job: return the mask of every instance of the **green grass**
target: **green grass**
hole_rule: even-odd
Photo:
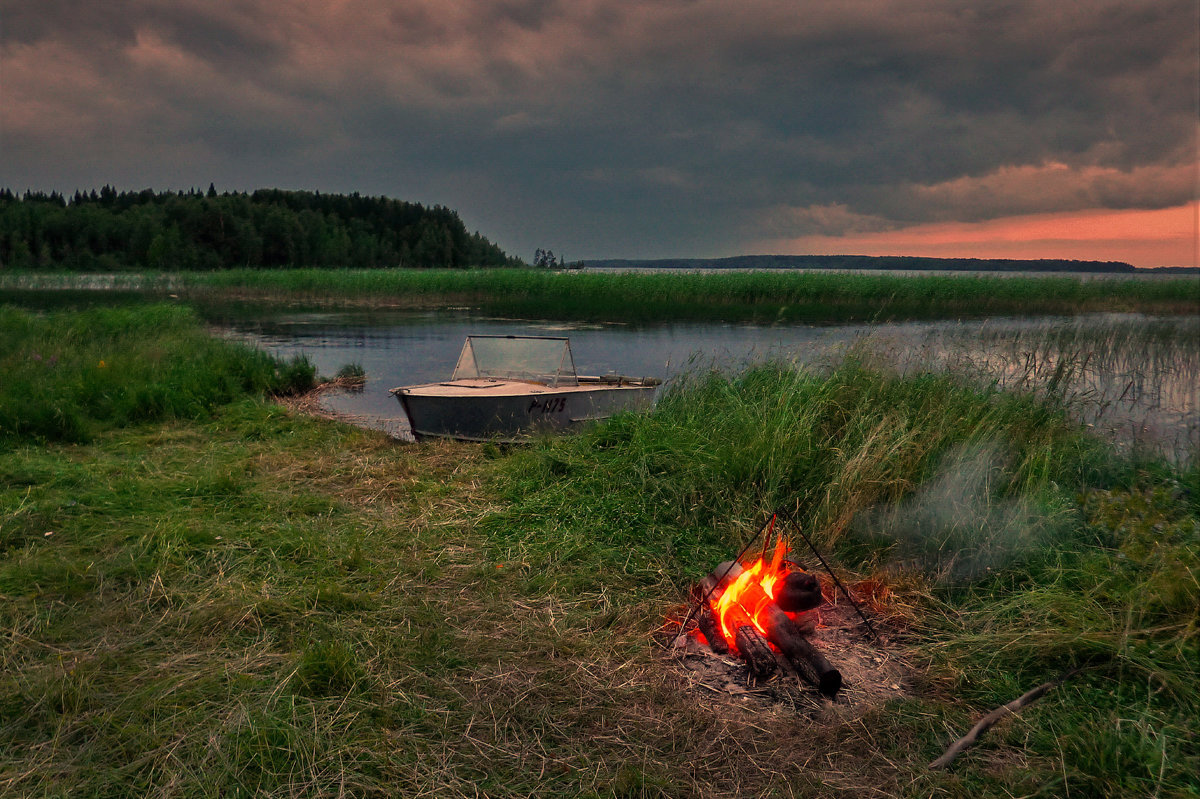
[[[419,271],[337,272],[312,270],[283,272],[237,271],[185,277],[188,291],[243,291],[303,298],[331,297],[429,305],[474,305],[488,313],[525,318],[552,318],[579,320],[645,321],[714,319],[764,322],[934,318],[1012,314],[1068,314],[1104,310],[1196,310],[1200,305],[1200,281],[1185,279],[1162,281],[1088,281],[1071,278],[1014,278],[947,276],[915,277],[834,273],[614,274],[562,274],[525,270],[492,270],[458,273]]]
[[[99,423],[87,443],[11,439],[0,459],[0,793],[16,796],[438,795],[443,796],[828,796],[1194,795],[1200,763],[1197,747],[1200,470],[1117,457],[1052,399],[985,389],[948,374],[892,375],[860,354],[824,374],[767,365],[733,377],[701,374],[672,390],[652,415],[621,417],[584,433],[510,451],[475,445],[399,445],[381,435],[291,414],[250,394],[190,416]],[[693,689],[654,638],[698,575],[736,551],[771,507],[787,504],[849,579],[866,578],[891,590],[876,606],[899,651],[919,666],[913,692],[878,706],[807,713]],[[1011,721],[1000,724],[944,774],[924,767],[981,714],[1073,666],[1084,670]],[[57,322],[102,328],[102,317],[76,315]],[[952,557],[963,542],[975,557]]]
[[[287,393],[310,388],[315,377],[313,367],[303,358],[281,364],[266,353],[210,337],[194,313],[184,308],[161,305],[36,315],[10,306],[0,306],[0,338],[6,345],[0,356],[0,440],[87,441],[97,430],[156,419],[201,417],[215,407],[249,394]]]
[[[615,590],[653,591],[665,574],[695,577],[737,550],[765,509],[790,506],[819,545],[856,573],[899,588],[903,598],[891,612],[910,634],[910,654],[927,668],[928,700],[955,719],[939,734],[944,744],[971,725],[962,703],[989,710],[1074,667],[1085,671],[982,751],[1044,758],[1022,768],[961,767],[972,789],[991,795],[1005,779],[1056,794],[1074,787],[1086,795],[1170,795],[1198,784],[1194,721],[1200,711],[1200,581],[1200,470],[1194,464],[1180,474],[1163,465],[1116,459],[1108,445],[1090,436],[1053,400],[977,388],[946,374],[892,378],[851,359],[824,376],[765,366],[733,378],[709,374],[667,396],[652,416],[623,418],[577,438],[554,440],[515,456],[503,482],[510,506],[487,523],[504,558],[528,564],[531,586],[550,593],[583,591],[597,573]],[[914,775],[938,753],[926,737],[904,757]],[[921,776],[913,793],[956,791],[949,783]],[[874,718],[879,729],[906,736],[895,718]]]
[[[14,276],[0,283],[7,290],[86,288],[95,285],[124,290],[140,285],[152,293],[172,292],[200,302],[232,299],[416,307],[472,306],[490,314],[524,318],[652,322],[671,320],[755,321],[760,323],[977,317],[991,315],[1066,315],[1102,311],[1142,311],[1150,313],[1195,313],[1200,306],[1200,282],[1192,278],[1083,280],[1073,277],[1010,277],[950,275],[902,276],[883,274],[761,272],[702,274],[652,274],[555,273],[536,270],[228,270],[219,272],[122,277],[119,282],[98,284],[86,276]]]

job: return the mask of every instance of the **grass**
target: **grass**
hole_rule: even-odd
[[[0,458],[0,790],[14,796],[438,795],[443,796],[826,796],[1188,795],[1196,792],[1197,633],[1200,471],[1118,457],[1051,399],[990,389],[942,373],[896,376],[858,353],[826,374],[769,365],[732,377],[703,373],[672,390],[653,415],[619,418],[585,433],[510,451],[475,445],[398,445],[380,435],[287,413],[250,392],[196,416],[106,423],[85,443],[13,441]],[[861,711],[849,706],[811,715],[780,707],[756,710],[733,696],[695,692],[655,641],[667,614],[681,607],[691,580],[743,543],[767,508],[786,503],[848,575],[886,586],[876,610],[919,666],[915,694]],[[947,774],[924,767],[979,714],[1076,665],[1085,670],[1014,720],[1000,724]],[[965,537],[984,540],[985,560],[945,557]]]
[[[0,394],[0,441],[33,438],[48,441],[87,441],[97,429],[165,418],[198,418],[215,407],[248,394],[291,393],[311,388],[316,372],[304,358],[280,364],[265,353],[209,337],[195,314],[185,308],[164,305],[113,309],[99,308],[80,313],[66,312],[37,315],[9,306],[0,306],[0,337],[6,345],[0,356],[0,368],[5,384]]]
[[[1072,277],[1010,277],[949,275],[905,276],[882,274],[761,272],[702,274],[648,274],[556,273],[534,270],[228,270],[219,272],[132,276],[97,281],[93,276],[9,275],[0,286],[10,292],[99,288],[108,291],[140,288],[153,294],[175,293],[196,301],[241,300],[435,308],[469,306],[490,314],[520,318],[646,322],[673,320],[716,320],[765,323],[979,317],[993,315],[1068,315],[1104,311],[1141,311],[1149,313],[1196,313],[1200,305],[1200,281],[1188,277],[1158,280],[1083,280]]]

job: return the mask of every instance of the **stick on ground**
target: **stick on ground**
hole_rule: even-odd
[[[1014,715],[1022,709],[1035,701],[1076,672],[1072,671],[1059,678],[1042,684],[1031,690],[1014,700],[992,711],[978,721],[968,733],[951,744],[941,756],[929,764],[929,769],[940,769],[946,767],[964,751],[975,743],[980,735],[1005,716]]]

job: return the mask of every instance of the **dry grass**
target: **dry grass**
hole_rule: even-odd
[[[1182,721],[1196,694],[1187,684],[1195,635],[1175,628],[1193,595],[1180,569],[1196,531],[1168,489],[1139,500],[1118,489],[1080,499],[1085,531],[1109,544],[1070,537],[1060,568],[1027,566],[967,587],[937,588],[928,573],[892,564],[843,513],[934,489],[956,445],[982,431],[988,443],[1010,436],[995,496],[1045,491],[1079,471],[1065,455],[1091,447],[1061,415],[941,379],[912,383],[849,367],[828,379],[761,369],[733,381],[714,377],[649,419],[624,418],[590,434],[507,453],[479,445],[408,444],[255,401],[238,402],[201,421],[146,425],[108,432],[89,445],[26,447],[0,456],[0,793],[15,796],[782,796],[1003,796],[1066,788],[1087,794],[1155,788],[1166,796],[1192,773]],[[667,616],[686,603],[690,573],[704,572],[756,527],[753,510],[788,496],[801,496],[807,526],[864,573],[853,584],[887,628],[892,642],[878,649],[828,633],[856,681],[841,704],[708,690],[660,642]],[[951,773],[930,774],[924,766],[969,726],[973,714],[1019,694],[1046,668],[1100,652],[1114,664],[1003,727]],[[914,501],[911,525],[926,519]],[[1112,734],[1112,717],[1130,720]]]
[[[594,575],[592,590],[548,591],[532,568],[481,535],[479,523],[503,505],[486,487],[493,464],[478,445],[398,445],[380,435],[327,427],[239,405],[207,428],[182,425],[113,434],[97,444],[48,452],[25,450],[5,457],[4,528],[54,526],[55,535],[8,552],[0,578],[4,600],[4,692],[0,785],[6,795],[230,795],[628,796],[819,795],[837,786],[881,796],[899,792],[898,750],[865,745],[877,724],[835,712],[798,713],[783,704],[749,707],[735,696],[697,695],[653,638],[678,590],[671,576],[632,597]],[[78,494],[83,474],[108,475],[105,490]],[[194,471],[239,477],[211,491]],[[52,470],[24,489],[15,485],[43,467]],[[255,443],[245,433],[267,428],[272,434]]]

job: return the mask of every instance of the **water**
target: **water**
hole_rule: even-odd
[[[815,367],[834,360],[864,338],[883,364],[903,370],[952,368],[1006,388],[1054,394],[1075,409],[1082,421],[1094,425],[1122,445],[1149,444],[1178,459],[1200,446],[1200,343],[1200,318],[1178,317],[1157,320],[1136,314],[1104,314],[1066,319],[1027,318],[836,325],[740,325],[717,323],[676,323],[649,325],[551,323],[491,318],[465,312],[255,309],[253,319],[227,306],[209,317],[227,335],[251,342],[281,356],[306,355],[323,375],[334,375],[344,364],[359,363],[368,376],[363,391],[328,393],[320,401],[327,410],[403,437],[407,431],[400,406],[387,390],[393,387],[448,378],[467,334],[569,335],[577,370],[582,374],[618,373],[672,380],[685,373],[709,369],[736,371],[754,362],[777,358]]]
[[[397,401],[387,393],[391,387],[448,379],[467,334],[569,336],[576,369],[581,374],[619,373],[637,377],[657,377],[667,381],[686,371],[708,368],[731,370],[772,357],[809,359],[863,335],[869,327],[861,325],[830,327],[801,326],[773,327],[721,324],[669,324],[650,326],[547,323],[489,318],[464,313],[388,311],[325,311],[283,314],[251,320],[228,316],[215,320],[227,333],[285,357],[301,354],[312,360],[321,375],[333,375],[345,364],[358,363],[366,370],[367,382],[362,392],[329,394],[321,402],[331,411],[357,417],[391,430],[402,415]]]

